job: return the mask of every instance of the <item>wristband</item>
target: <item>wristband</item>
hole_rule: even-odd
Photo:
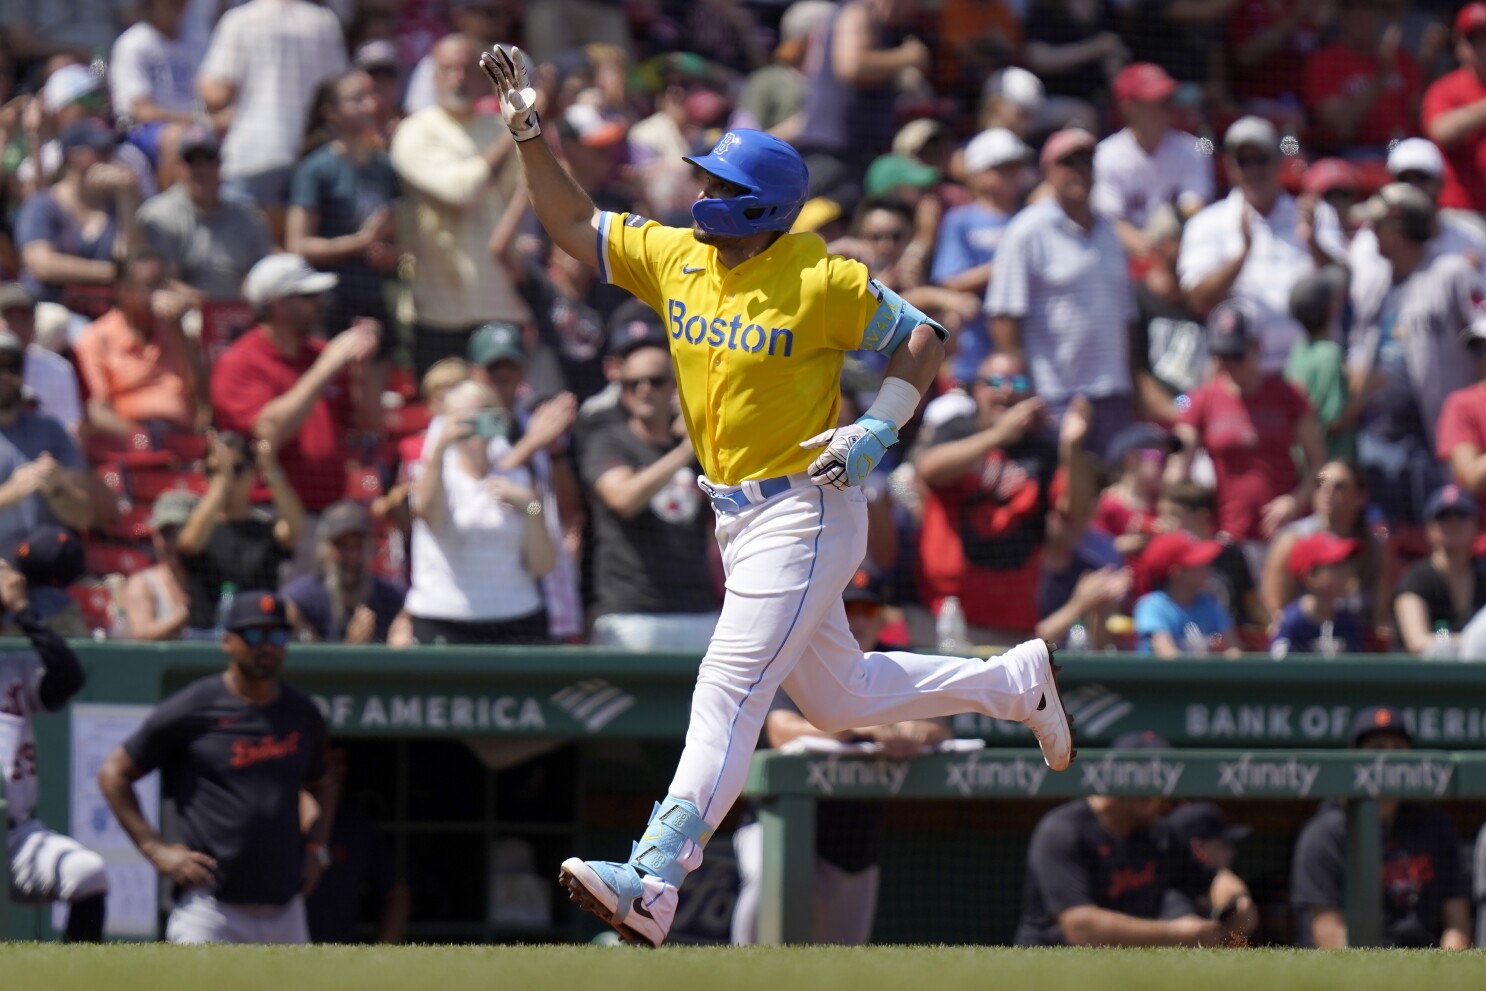
[[[899,430],[912,417],[917,408],[921,398],[920,392],[911,384],[905,380],[897,377],[889,377],[884,380],[874,401],[862,418],[883,421]]]

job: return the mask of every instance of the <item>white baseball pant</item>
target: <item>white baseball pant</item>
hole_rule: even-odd
[[[218,943],[249,944],[308,944],[309,936],[303,897],[297,894],[282,906],[240,905],[222,902],[203,889],[191,889],[180,896],[167,921],[166,938],[170,943],[189,944]]]
[[[47,829],[39,820],[31,819],[10,828],[7,837],[11,899],[19,903],[76,902],[108,892],[108,880],[103,859],[99,854],[70,837]]]
[[[991,659],[861,651],[847,624],[842,593],[866,553],[866,498],[860,490],[804,485],[737,513],[719,512],[716,529],[726,576],[726,594],[717,627],[698,673],[686,742],[668,795],[693,802],[714,829],[739,797],[763,722],[776,691],[782,684],[810,722],[827,732],[973,712],[1004,720],[1025,721],[1041,701],[1040,652],[1017,647]],[[686,868],[695,869],[701,857],[682,856]]]
[[[812,888],[812,942],[819,944],[863,945],[870,941],[875,918],[881,867],[874,865],[857,872],[849,872],[817,856],[814,861],[814,876]],[[761,898],[763,859],[763,828],[754,821],[736,830],[733,839],[739,878],[739,889],[731,930],[731,942],[740,945],[755,945],[758,941],[758,915]]]

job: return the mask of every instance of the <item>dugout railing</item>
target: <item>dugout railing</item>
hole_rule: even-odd
[[[1344,803],[1347,819],[1347,880],[1345,909],[1351,946],[1372,946],[1381,944],[1383,899],[1381,869],[1383,836],[1378,801],[1389,798],[1437,801],[1486,797],[1486,754],[1437,751],[1303,751],[1083,750],[1068,772],[1050,773],[1036,752],[986,749],[905,759],[825,753],[761,752],[755,756],[744,793],[754,800],[763,835],[763,866],[759,923],[760,942],[769,944],[810,942],[816,803],[823,800],[900,800],[1067,799],[1093,795],[1158,796],[1174,799],[1313,800],[1332,799]]]

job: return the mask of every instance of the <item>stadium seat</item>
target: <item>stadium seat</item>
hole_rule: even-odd
[[[120,514],[120,518],[101,532],[117,540],[132,542],[148,540],[151,534],[149,523],[152,507],[147,504],[134,504]]]
[[[112,621],[112,593],[102,582],[85,582],[74,583],[67,591],[80,608],[83,620],[91,631],[109,631]]]
[[[115,573],[129,576],[148,567],[153,563],[153,555],[148,549],[137,544],[129,545],[86,539],[84,543],[87,573],[100,577]]]
[[[205,458],[209,447],[208,438],[201,434],[181,432],[170,432],[164,439],[164,448],[182,462],[187,465]]]
[[[182,489],[201,494],[206,490],[205,478],[197,472],[168,468],[131,469],[128,473],[128,489],[130,497],[138,504],[150,504],[163,492],[174,489]]]
[[[360,502],[369,502],[383,494],[383,487],[380,469],[375,465],[354,465],[347,465],[347,484],[345,498]]]

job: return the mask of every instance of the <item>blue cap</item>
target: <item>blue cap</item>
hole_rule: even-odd
[[[809,182],[809,173],[803,158],[789,143],[763,131],[740,128],[726,131],[707,156],[685,156],[684,160],[729,183],[747,190],[745,194],[724,198],[701,198],[692,205],[692,215],[702,229],[714,234],[741,237],[768,231],[788,231],[806,198]]]
[[[1478,503],[1469,491],[1453,483],[1436,490],[1429,498],[1424,509],[1424,518],[1426,522],[1433,522],[1442,516],[1455,513],[1477,518],[1480,512]]]
[[[1127,453],[1144,450],[1160,450],[1169,453],[1174,453],[1180,449],[1180,442],[1173,433],[1154,423],[1139,422],[1126,427],[1119,431],[1110,442],[1105,459],[1112,463],[1119,463]]]

